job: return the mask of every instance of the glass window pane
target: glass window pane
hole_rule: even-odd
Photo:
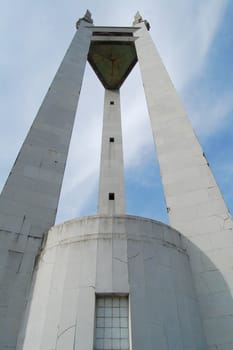
[[[96,319],[95,346],[95,350],[129,350],[128,309],[128,297],[124,296],[96,296]]]

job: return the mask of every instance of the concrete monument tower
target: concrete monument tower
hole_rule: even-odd
[[[77,31],[33,123],[9,176],[0,198],[0,350],[14,349],[21,350],[62,350],[66,349],[97,350],[142,350],[197,350],[233,350],[233,267],[232,263],[233,249],[232,221],[205,157],[170,79],[166,71],[149,34],[149,24],[137,13],[132,27],[108,27],[94,26],[88,10],[86,15],[77,22]],[[125,215],[124,176],[120,105],[120,88],[137,61],[139,63],[159,162],[171,227],[150,219]],[[105,93],[98,208],[98,215],[75,219],[53,227],[55,218],[75,114],[87,59],[104,86]]]

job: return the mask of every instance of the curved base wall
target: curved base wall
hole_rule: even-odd
[[[33,289],[28,307],[25,323],[20,336],[17,349],[30,350],[71,350],[75,349],[90,350],[97,349],[96,340],[96,298],[106,296],[121,299],[129,300],[129,319],[128,323],[130,343],[128,347],[119,341],[114,343],[110,349],[159,350],[202,350],[206,349],[199,312],[199,308],[193,285],[191,271],[188,257],[181,243],[181,235],[173,229],[161,223],[152,220],[130,216],[105,217],[101,216],[92,216],[71,221],[55,226],[49,231],[46,243],[39,258],[34,278]],[[103,349],[109,349],[107,345],[103,342]]]

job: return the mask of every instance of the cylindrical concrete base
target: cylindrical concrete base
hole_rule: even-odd
[[[136,350],[172,350],[206,350],[198,304],[193,286],[188,257],[182,247],[179,233],[166,225],[152,220],[130,216],[105,217],[101,216],[93,216],[70,221],[53,227],[49,232],[46,242],[39,259],[32,293],[26,317],[25,327],[22,331],[18,349],[29,350],[55,350],[74,349],[91,350],[95,349],[95,313],[96,295],[128,296],[129,304],[129,329],[131,341],[131,349]],[[114,349],[124,349],[120,345]]]

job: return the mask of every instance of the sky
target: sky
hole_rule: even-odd
[[[233,97],[233,71],[232,67],[233,45],[233,0],[176,0],[122,1],[59,0],[34,2],[27,0],[16,1],[10,0],[0,0],[0,116],[1,120],[0,155],[0,190],[4,184],[22,143],[75,32],[75,22],[83,16],[87,8],[91,11],[95,25],[130,26],[137,11],[151,24],[150,33],[188,114],[230,211],[233,212]],[[168,223],[165,204],[144,94],[138,66],[136,66],[121,88],[121,102],[125,175],[126,204],[127,214],[143,216]],[[104,91],[103,87],[87,63],[70,149],[57,216],[57,222],[62,222],[79,216],[96,214],[97,210],[98,184]]]

